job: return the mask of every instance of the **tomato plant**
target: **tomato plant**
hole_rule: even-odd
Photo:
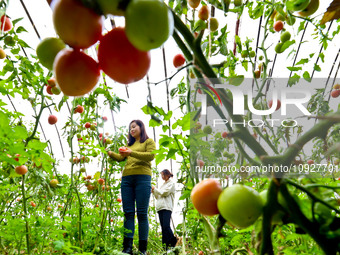
[[[154,129],[157,145],[152,180],[155,184],[161,165],[172,166],[177,193],[175,204],[180,203],[173,213],[176,235],[183,237],[183,243],[170,252],[193,254],[301,254],[336,254],[339,250],[339,175],[334,171],[339,165],[339,85],[336,77],[339,60],[336,45],[340,29],[332,14],[337,5],[335,0],[323,16],[319,6],[326,7],[324,2],[310,0],[258,1],[106,1],[60,0],[54,2],[53,21],[57,34],[64,43],[55,38],[43,40],[35,52],[23,39],[26,31],[25,24],[7,5],[8,1],[0,1],[3,25],[10,16],[13,28],[3,32],[0,41],[1,72],[0,123],[0,192],[2,213],[0,219],[0,253],[51,254],[116,254],[121,248],[124,230],[120,188],[120,178],[125,162],[113,162],[107,155],[108,151],[120,152],[127,143],[127,130],[116,125],[124,119],[120,114],[127,115],[124,108],[145,100],[140,117],[149,118],[148,128]],[[156,221],[156,208],[150,202],[149,254],[163,254],[159,225]],[[278,166],[294,168],[301,172],[319,167],[324,170],[321,174],[304,173],[291,176],[292,172],[276,172],[265,175],[262,171],[248,172],[249,169]],[[274,92],[295,90],[311,92],[308,100],[287,101],[289,93],[273,96]],[[123,87],[124,94],[114,88],[111,79],[124,84],[140,81],[138,88]],[[312,115],[293,115],[294,102]],[[25,34],[43,39],[43,29],[34,24],[36,34]],[[50,126],[46,120],[52,114],[58,117],[58,125]],[[275,122],[286,109],[286,118],[282,124]],[[271,113],[255,116],[254,109]],[[212,111],[215,115],[215,123],[209,123]],[[327,78],[324,82],[314,77],[323,75]],[[124,19],[127,28],[117,27]],[[226,83],[231,90],[218,87]],[[103,23],[108,32],[102,36]],[[177,60],[168,57],[180,53]],[[255,190],[264,195],[261,200]],[[65,43],[72,48],[63,49]],[[287,77],[280,81],[276,76]],[[322,84],[316,89],[312,86]]]

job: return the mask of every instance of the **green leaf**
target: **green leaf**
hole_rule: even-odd
[[[303,74],[303,77],[306,81],[311,82],[311,78],[309,72],[305,71]]]
[[[295,40],[290,40],[292,41],[287,41],[284,43],[283,44],[281,47],[281,51],[283,52],[284,51],[292,45],[295,44]]]
[[[24,27],[20,26],[16,29],[16,33],[27,32],[28,32]]]
[[[248,61],[242,61],[242,65],[247,72],[248,70]]]
[[[297,71],[302,70],[302,67],[287,67],[287,69],[293,72],[293,71]]]
[[[321,70],[320,66],[316,64],[314,66],[314,70],[318,72],[322,71]]]
[[[20,21],[24,19],[22,18],[17,18],[19,19],[12,20],[12,24],[14,25]]]
[[[256,19],[262,16],[264,11],[264,5],[261,4],[263,3],[259,3],[253,10],[250,8],[249,9],[249,14],[250,18],[255,19]]]
[[[241,50],[242,50],[242,46],[241,42],[240,37],[236,35],[235,38],[235,42],[239,48]]]
[[[297,83],[298,81],[299,83],[300,76],[296,74],[293,75],[293,76],[289,78],[288,83],[289,86],[291,86]]]
[[[100,178],[100,173],[101,172],[97,171],[94,176],[94,179],[97,180]]]
[[[296,65],[301,65],[305,64],[309,62],[309,59],[307,58],[303,58],[305,59],[302,59],[295,64]]]
[[[158,121],[153,118],[151,118],[149,122],[149,127],[156,127],[161,125],[161,122]]]
[[[185,199],[190,197],[191,191],[189,190],[185,190],[181,196],[180,196],[179,200],[185,200]]]
[[[298,32],[296,33],[300,33],[299,32],[304,30],[305,28],[305,22],[307,21],[303,21],[302,23],[301,21],[299,28],[298,27]]]
[[[320,58],[323,63],[324,63],[324,57],[325,57],[324,53],[321,52],[319,55]]]
[[[62,250],[64,248],[65,244],[66,243],[62,240],[58,240],[58,241],[53,242],[54,246],[54,249],[58,250]]]
[[[171,148],[168,153],[166,159],[167,160],[171,158],[174,159],[176,159],[175,155],[178,150],[178,149]]]
[[[166,155],[164,154],[157,154],[155,162],[156,164],[157,165],[165,159]]]
[[[164,125],[163,124],[162,129],[164,133],[168,130],[170,129],[170,127],[166,125]]]

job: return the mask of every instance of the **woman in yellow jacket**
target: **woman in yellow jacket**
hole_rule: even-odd
[[[169,170],[165,169],[161,172],[162,179],[166,182],[158,189],[153,186],[152,188],[152,192],[156,199],[157,199],[156,204],[156,209],[159,215],[160,222],[162,230],[162,242],[163,246],[167,249],[175,246],[178,240],[174,235],[171,229],[170,224],[171,215],[173,210],[174,205],[175,191],[175,184],[172,180],[173,174]]]
[[[124,227],[127,231],[124,236],[123,247],[123,253],[132,254],[132,248],[135,224],[134,222],[135,214],[135,203],[137,208],[137,215],[139,227],[139,252],[146,255],[147,246],[147,242],[149,230],[148,213],[149,202],[151,194],[151,177],[152,173],[151,168],[151,162],[154,158],[155,155],[151,152],[156,149],[155,142],[147,136],[143,122],[139,120],[133,120],[129,125],[128,143],[127,147],[121,147],[119,150],[119,154],[109,151],[108,154],[112,159],[119,161],[127,160],[122,175],[121,190],[123,209],[125,218],[124,223]]]

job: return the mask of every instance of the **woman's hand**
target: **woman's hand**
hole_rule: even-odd
[[[151,191],[153,194],[153,192],[155,188],[153,185],[151,188],[152,189]]]
[[[126,157],[130,156],[130,155],[132,151],[130,148],[125,148],[125,150],[119,150],[120,155],[124,157]]]

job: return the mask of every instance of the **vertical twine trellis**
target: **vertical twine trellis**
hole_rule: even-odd
[[[41,41],[41,37],[31,16],[23,1],[24,0],[20,0],[20,2],[31,24],[39,40]],[[62,152],[63,156],[64,158],[65,156],[64,149],[62,144],[61,139],[59,132],[59,131],[56,125],[55,126],[55,127],[58,137]],[[41,122],[39,120],[39,125],[43,133],[45,140],[47,140],[45,133],[42,126]],[[27,58],[27,55],[23,48],[21,46],[21,48]],[[47,107],[50,113],[51,115],[52,113],[50,107]],[[50,151],[53,155],[53,151],[51,145],[50,147]],[[68,107],[69,111],[70,111],[69,105]],[[47,104],[47,102],[44,103]],[[53,100],[52,101],[53,103]]]

